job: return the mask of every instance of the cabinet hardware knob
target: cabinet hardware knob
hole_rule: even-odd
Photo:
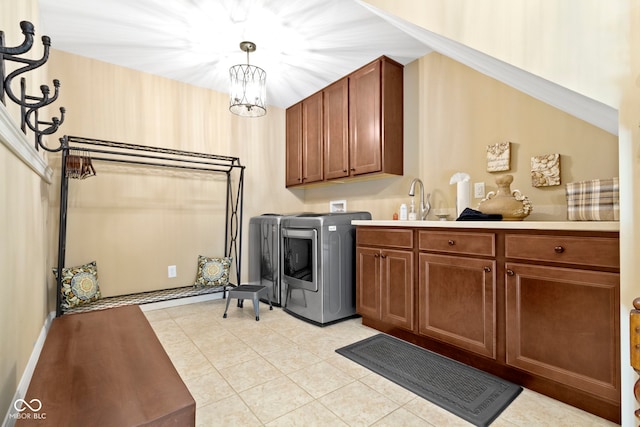
[[[514,276],[515,274],[513,270],[509,269],[507,269],[506,272],[507,275],[510,276]]]
[[[357,170],[354,168],[349,169],[352,171],[353,171]]]
[[[483,268],[484,272],[488,273],[492,271],[490,267],[486,266]]]
[[[374,256],[376,258],[378,258],[380,255],[376,253]]]
[[[455,241],[453,240],[448,240],[448,245],[452,246],[455,245]]]
[[[343,169],[344,174],[345,173],[349,171],[347,169]]]
[[[379,256],[381,256],[381,258],[385,259],[387,257],[386,254],[383,253]]]
[[[565,249],[561,246],[556,246],[555,248],[554,246],[554,251],[557,253],[563,253]]]

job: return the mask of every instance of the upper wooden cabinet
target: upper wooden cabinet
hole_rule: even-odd
[[[323,123],[322,118],[323,94],[319,92],[287,109],[286,114],[286,186],[306,184],[323,180]]]
[[[374,174],[403,175],[403,65],[383,56],[297,104],[287,109],[287,142],[286,187]],[[313,106],[321,105],[319,116],[310,116],[305,120],[304,105],[312,99]],[[307,173],[305,169],[314,171],[317,166],[323,168],[321,174]],[[309,159],[316,152],[320,141],[320,159]],[[311,145],[312,149],[299,148],[307,144]],[[320,120],[321,126],[317,127],[316,119]]]
[[[303,183],[309,183],[323,180],[323,136],[322,115],[323,97],[320,92],[306,99],[302,103],[302,117],[303,133],[302,137],[303,145]]]
[[[403,67],[395,62],[383,57],[349,75],[349,121],[350,175],[353,176],[379,172],[399,175],[403,175]]]
[[[286,110],[286,176],[285,181],[287,187],[294,185],[302,184],[303,173],[302,170],[302,102],[292,106]]]
[[[344,78],[327,87],[323,92],[324,132],[324,138],[325,144],[324,151],[325,179],[345,178],[349,176],[349,88],[349,78]]]

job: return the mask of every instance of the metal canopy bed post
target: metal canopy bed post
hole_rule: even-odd
[[[62,272],[65,265],[69,179],[69,166],[70,152],[86,153],[88,160],[95,160],[130,164],[148,167],[167,168],[190,171],[221,173],[225,173],[227,182],[225,218],[225,235],[224,244],[225,256],[232,257],[235,263],[237,286],[241,281],[241,257],[244,168],[237,157],[201,153],[172,149],[93,139],[74,136],[64,136],[61,140],[61,175],[58,253],[57,271]],[[63,315],[61,296],[62,274],[57,274],[56,285],[56,316]],[[225,286],[220,290],[226,298],[227,287]],[[78,176],[72,173],[72,178],[84,178],[85,176]],[[234,186],[233,178],[237,174],[237,181]]]

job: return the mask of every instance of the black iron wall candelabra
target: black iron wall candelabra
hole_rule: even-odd
[[[21,56],[28,52],[33,46],[35,32],[33,24],[27,21],[21,21],[20,26],[24,35],[24,41],[19,46],[11,47],[5,47],[4,32],[0,30],[0,78],[2,82],[0,89],[0,101],[6,106],[5,94],[13,102],[20,106],[21,116],[21,129],[26,134],[27,127],[35,134],[35,150],[43,149],[52,152],[62,150],[63,142],[56,148],[48,148],[43,141],[43,136],[55,133],[64,120],[65,111],[64,107],[60,107],[60,117],[52,117],[50,121],[42,121],[39,117],[39,110],[51,104],[57,100],[59,93],[60,83],[58,79],[53,80],[54,91],[52,95],[49,85],[40,85],[41,96],[27,95],[26,80],[23,74],[36,69],[45,64],[48,59],[51,42],[49,36],[42,36],[42,42],[44,49],[41,59],[31,59]],[[5,60],[25,65],[20,66],[6,75]],[[20,75],[20,90],[17,97],[12,88],[12,81]]]

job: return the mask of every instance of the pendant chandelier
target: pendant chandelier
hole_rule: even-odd
[[[266,114],[266,72],[262,69],[255,66],[249,65],[249,53],[255,51],[256,47],[255,43],[247,41],[240,42],[240,49],[247,53],[247,63],[233,66],[230,69],[230,111],[237,115],[247,117],[259,117]]]

